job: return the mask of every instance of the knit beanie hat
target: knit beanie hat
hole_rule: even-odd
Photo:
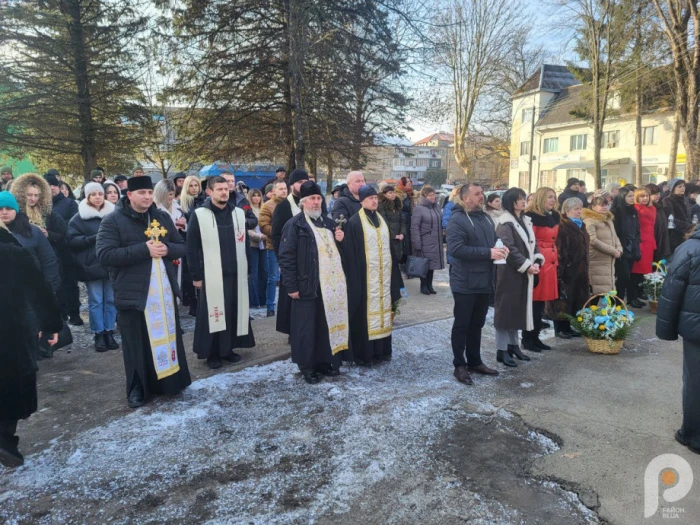
[[[85,185],[84,189],[84,193],[86,197],[90,195],[92,192],[96,192],[96,191],[104,193],[104,189],[102,185],[100,183],[94,182],[90,182]]]
[[[0,191],[0,208],[10,208],[15,210],[15,212],[19,213],[19,207],[16,199],[14,195],[7,191]]]
[[[47,174],[43,176],[45,177],[44,178],[49,185],[50,186],[60,186],[60,182],[56,176],[51,174]]]

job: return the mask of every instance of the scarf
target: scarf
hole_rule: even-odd
[[[582,227],[583,223],[582,219],[578,218],[570,218],[570,220],[580,228]]]

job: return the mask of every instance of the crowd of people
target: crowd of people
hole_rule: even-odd
[[[338,375],[342,363],[366,366],[391,360],[393,316],[402,295],[408,257],[424,259],[427,270],[420,278],[420,294],[435,295],[434,272],[449,266],[449,282],[454,301],[454,323],[451,335],[455,379],[471,386],[474,374],[499,375],[481,359],[481,335],[490,305],[494,307],[496,361],[509,368],[531,360],[527,353],[552,349],[539,338],[547,318],[553,322],[557,339],[580,337],[567,321],[593,294],[614,291],[633,308],[644,308],[641,277],[652,271],[652,262],[674,257],[697,222],[699,185],[679,179],[638,188],[614,184],[587,194],[581,180],[570,179],[561,195],[546,186],[529,195],[517,187],[487,196],[474,182],[456,188],[442,209],[435,189],[425,185],[418,192],[405,176],[395,185],[368,186],[361,171],[351,171],[327,203],[320,188],[304,169],[295,169],[288,177],[283,167],[260,189],[250,189],[227,172],[204,179],[179,173],[156,184],[141,170],[108,181],[101,169],[94,170],[77,199],[58,171],[14,177],[8,167],[1,169],[0,238],[4,276],[14,283],[33,278],[12,315],[21,331],[6,339],[17,348],[3,353],[0,422],[0,462],[20,464],[15,424],[36,410],[36,361],[51,357],[56,344],[71,333],[68,325],[81,326],[79,282],[86,284],[89,325],[97,352],[122,349],[126,375],[126,397],[130,408],[144,405],[154,393],[177,394],[191,383],[180,323],[178,301],[196,318],[192,352],[212,369],[242,359],[235,349],[255,347],[250,308],[265,308],[269,317],[276,316],[276,330],[287,335],[293,361],[308,384]],[[674,317],[665,320],[669,338]],[[677,291],[668,301],[680,301]]]

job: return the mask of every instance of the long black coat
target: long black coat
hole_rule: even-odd
[[[67,225],[73,217],[78,213],[79,209],[78,204],[75,200],[66,197],[60,192],[52,198],[52,210],[61,217]]]
[[[31,349],[36,347],[37,334],[33,319],[38,319],[40,330],[47,334],[58,333],[62,328],[63,324],[60,311],[51,288],[33,261],[29,252],[19,246],[13,236],[0,228],[0,286],[5,296],[12,299],[0,301],[0,394],[0,420],[14,420],[28,418],[37,409],[36,374],[37,367]]]
[[[589,254],[590,244],[590,238],[585,226],[579,227],[563,215],[562,216],[556,242],[559,260],[558,272],[559,290],[560,299],[548,302],[547,310],[553,320],[564,314],[574,315],[577,311],[581,309],[590,296]]]
[[[20,212],[12,223],[7,226],[21,246],[27,250],[32,257],[37,267],[55,292],[60,288],[61,280],[59,273],[59,262],[55,252],[46,236],[35,226],[30,224],[26,215]]]
[[[616,233],[619,239],[623,249],[622,257],[634,261],[638,261],[641,257],[641,236],[638,215],[636,208],[632,205],[625,204],[619,196],[615,202],[611,210],[614,216],[614,222]]]
[[[656,328],[657,337],[663,340],[676,340],[680,336],[695,343],[700,342],[700,229],[697,229],[689,239],[679,246],[674,255],[668,268],[668,273],[664,283],[658,305]]]
[[[133,210],[127,197],[123,197],[117,204],[115,210],[103,219],[98,232],[96,247],[99,263],[110,268],[110,274],[115,294],[115,305],[117,309],[136,309],[141,311],[145,309],[149,289],[152,263],[152,259],[146,243],[148,239],[144,233],[155,218],[168,233],[160,239],[168,248],[168,253],[163,259],[173,292],[179,297],[180,292],[177,280],[177,269],[172,262],[183,257],[186,252],[186,247],[167,212],[160,210],[153,203],[147,213],[139,214]]]
[[[671,254],[670,237],[668,227],[668,217],[666,213],[666,209],[659,203],[654,204],[656,211],[656,219],[654,229],[654,233],[656,244],[656,249],[654,252],[654,261],[658,261],[669,258]]]
[[[662,200],[663,207],[666,212],[667,217],[672,214],[674,218],[675,229],[669,230],[670,246],[671,253],[675,252],[676,248],[684,242],[686,233],[692,228],[692,219],[690,215],[690,208],[688,200],[684,195],[669,195]]]
[[[97,236],[102,219],[108,214],[114,211],[114,205],[106,200],[102,209],[98,210],[87,204],[87,200],[82,200],[79,206],[79,212],[71,220],[68,227],[67,242],[73,253],[76,265],[78,279],[84,282],[100,280],[110,278],[107,269],[97,260],[96,247]]]
[[[406,226],[404,220],[404,216],[402,212],[403,204],[398,197],[391,201],[387,199],[383,193],[379,195],[378,211],[382,216],[386,222],[389,229],[392,242],[397,259],[400,261],[403,255],[403,241],[397,240],[395,237],[402,234],[406,237]]]

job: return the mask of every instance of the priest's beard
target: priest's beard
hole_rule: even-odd
[[[322,209],[316,210],[309,210],[305,209],[304,212],[308,217],[314,220],[316,220],[320,218],[322,213]]]

